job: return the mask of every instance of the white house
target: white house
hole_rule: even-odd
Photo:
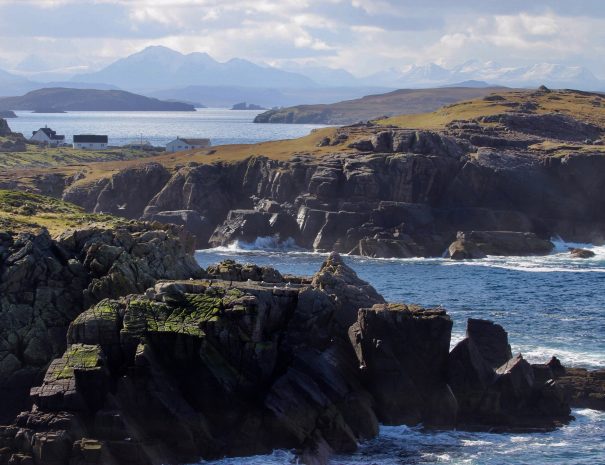
[[[73,148],[95,150],[106,149],[108,145],[108,135],[73,135]]]
[[[45,127],[33,132],[30,141],[41,143],[56,147],[56,146],[63,145],[65,140],[65,135],[57,135],[55,131],[47,127]]]
[[[177,137],[176,139],[170,142],[166,146],[166,152],[174,152],[206,148],[210,146],[210,140],[206,138],[199,139],[191,138],[184,138]]]

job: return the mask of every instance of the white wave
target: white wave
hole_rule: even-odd
[[[211,461],[204,461],[197,463],[200,465],[297,465],[300,463],[297,458],[292,452],[283,450],[277,450],[268,455],[236,458],[226,458],[221,460]]]
[[[556,356],[565,366],[574,367],[591,368],[603,368],[605,365],[605,354],[588,351],[572,350],[548,347],[536,346],[528,346],[518,345],[516,352],[521,352],[524,358],[531,363],[546,363],[552,356]]]
[[[262,236],[257,238],[252,242],[241,241],[237,240],[226,246],[221,246],[213,248],[196,250],[197,253],[222,253],[233,254],[251,252],[292,252],[310,254],[316,254],[298,246],[293,238],[288,238],[284,240],[280,240],[279,236]]]

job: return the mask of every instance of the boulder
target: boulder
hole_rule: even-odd
[[[554,244],[548,240],[542,239],[533,233],[523,232],[497,231],[471,231],[469,232],[458,232],[457,237],[457,241],[468,242],[473,243],[483,254],[490,255],[503,256],[548,255],[554,248]]]
[[[570,254],[573,258],[577,258],[586,259],[591,258],[595,256],[594,252],[590,250],[579,248],[570,248],[569,250]]]
[[[463,239],[458,239],[448,246],[448,253],[449,257],[453,260],[478,259],[486,258],[487,255],[483,251],[476,243],[469,240]]]

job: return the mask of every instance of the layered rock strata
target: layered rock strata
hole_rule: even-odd
[[[92,227],[65,233],[57,239],[52,239],[46,230],[36,233],[0,233],[0,390],[3,400],[0,404],[0,421],[12,421],[15,413],[30,404],[27,395],[32,384],[39,381],[50,361],[65,351],[66,343],[65,337],[69,324],[85,309],[104,298],[112,298],[143,291],[161,278],[174,279],[202,276],[202,272],[191,256],[192,242],[181,228],[159,224],[132,223],[123,227],[113,228]]]
[[[549,252],[548,238],[558,235],[571,242],[603,242],[605,238],[605,181],[605,159],[601,152],[577,141],[598,139],[603,129],[561,114],[534,114],[526,110],[466,121],[454,121],[439,131],[414,130],[371,124],[355,125],[337,129],[335,137],[321,144],[334,147],[334,153],[315,157],[301,152],[285,162],[258,156],[232,163],[188,164],[170,170],[157,164],[126,169],[106,179],[65,188],[63,198],[94,211],[183,224],[197,236],[197,248],[229,244],[235,241],[253,242],[257,237],[276,236],[282,241],[292,237],[302,248],[385,257],[441,256],[461,231],[475,236],[489,234],[489,240],[480,239],[482,252],[523,255]],[[550,154],[547,147],[569,147],[569,152]],[[501,232],[531,234],[524,240],[519,240]]]
[[[270,269],[227,262],[209,268],[207,279],[159,282],[142,293],[119,299],[104,299],[77,317],[68,328],[66,352],[52,362],[39,386],[30,390],[34,408],[19,415],[14,424],[0,430],[0,463],[17,463],[89,465],[187,463],[206,458],[260,454],[279,448],[296,450],[304,464],[326,464],[332,452],[353,453],[360,441],[377,436],[379,422],[441,428],[551,429],[569,420],[569,407],[558,386],[545,371],[534,368],[518,356],[513,359],[504,329],[489,322],[469,321],[468,337],[449,354],[452,321],[443,309],[428,309],[402,304],[389,304],[368,284],[359,279],[337,254],[332,254],[312,279],[289,279]]]

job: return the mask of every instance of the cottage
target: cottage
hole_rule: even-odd
[[[176,139],[170,142],[166,146],[166,152],[175,152],[189,150],[206,148],[210,146],[210,140],[206,138],[199,139],[189,138],[184,139],[177,137]]]
[[[108,145],[108,135],[73,135],[73,148],[82,149],[98,150],[102,149],[106,149]]]
[[[45,127],[33,132],[29,140],[35,142],[45,144],[56,147],[56,146],[63,145],[65,140],[65,135],[57,135],[55,131],[47,127]]]

